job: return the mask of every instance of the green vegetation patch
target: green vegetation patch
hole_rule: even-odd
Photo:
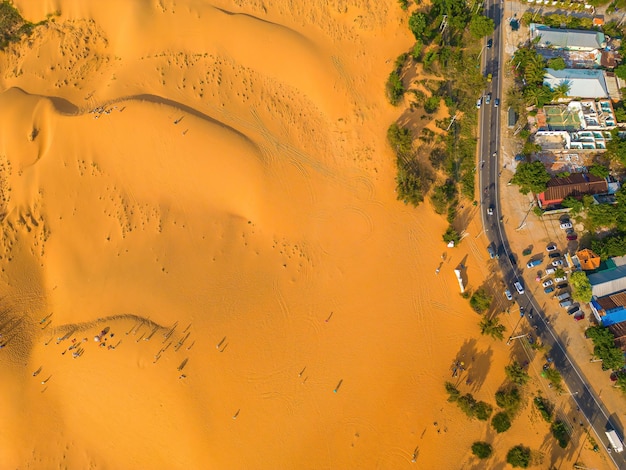
[[[29,36],[35,25],[24,20],[18,10],[9,1],[5,0],[0,3],[0,50],[4,49],[10,42],[17,42],[24,36]]]
[[[551,431],[553,435],[557,440],[561,448],[566,448],[570,440],[569,430],[565,423],[557,419],[551,426]]]
[[[513,363],[505,367],[505,372],[510,381],[516,384],[522,386],[526,384],[530,379],[530,377],[526,370],[515,360]]]
[[[505,410],[496,414],[492,419],[491,424],[494,429],[497,433],[501,433],[507,431],[511,426],[511,421],[509,416]]]
[[[510,449],[507,454],[507,462],[514,467],[521,468],[528,468],[531,458],[531,453],[529,448],[522,445],[518,445]]]
[[[552,421],[553,405],[546,399],[540,396],[536,396],[533,400],[534,405],[540,413],[542,417],[545,421],[549,423]]]
[[[478,313],[481,313],[487,310],[490,306],[493,299],[487,292],[484,288],[479,288],[472,296],[470,299],[470,305],[472,309]]]
[[[477,441],[472,444],[472,453],[480,459],[485,459],[489,458],[492,454],[493,450],[491,445],[487,442]]]
[[[615,343],[615,339],[612,333],[606,327],[596,326],[592,326],[585,331],[586,336],[592,340],[594,344],[594,355],[602,360],[603,369],[608,370],[620,370],[625,366],[624,356],[620,348],[616,347]]]

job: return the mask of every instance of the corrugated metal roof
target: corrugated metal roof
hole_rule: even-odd
[[[587,30],[557,29],[548,27],[543,25],[535,24],[531,24],[530,28],[533,38],[540,37],[537,47],[542,47],[572,49],[601,49],[606,43],[605,36],[602,32]]]
[[[555,201],[559,202],[569,196],[575,197],[579,197],[587,194],[591,195],[596,194],[603,194],[608,192],[608,184],[605,178],[598,177],[590,174],[582,173],[574,173],[567,177],[553,178],[547,183],[547,190],[539,197],[548,204]]]
[[[626,266],[619,266],[614,269],[606,270],[587,275],[592,287],[592,294],[597,297],[603,297],[626,289]]]
[[[574,69],[570,69],[556,70],[547,68],[543,83],[549,86],[553,89],[566,82],[569,86],[568,97],[591,98],[607,98],[609,95],[606,79],[602,70]]]

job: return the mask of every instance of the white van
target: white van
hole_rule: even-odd
[[[609,431],[606,431],[606,434],[611,446],[611,447],[615,452],[619,453],[623,451],[623,447],[622,442],[614,429]]]
[[[524,294],[525,291],[521,283],[519,281],[514,283],[514,287],[515,287],[517,291],[520,295]]]

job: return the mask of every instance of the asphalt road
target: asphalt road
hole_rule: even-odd
[[[607,451],[608,443],[605,433],[606,429],[615,429],[620,436],[624,438],[624,428],[616,410],[609,411],[603,404],[598,395],[586,379],[574,361],[567,353],[566,347],[551,326],[548,318],[528,287],[522,295],[518,295],[512,283],[519,281],[524,285],[519,269],[516,263],[517,257],[511,251],[500,220],[503,215],[499,204],[499,154],[501,109],[495,106],[495,99],[500,99],[500,106],[504,105],[502,94],[502,77],[501,70],[506,66],[502,60],[502,41],[504,24],[503,3],[499,0],[486,0],[484,13],[495,21],[495,29],[492,48],[484,46],[481,53],[481,68],[485,75],[492,74],[492,80],[483,94],[479,117],[479,160],[478,164],[482,221],[485,234],[499,256],[499,262],[504,280],[510,291],[514,294],[519,305],[524,307],[528,313],[522,321],[528,321],[542,342],[550,347],[554,366],[562,375],[566,388],[579,409],[581,414],[580,419],[584,419],[592,426],[597,443]],[[608,455],[618,469],[626,469],[626,452],[618,453],[613,452]],[[492,94],[490,104],[486,104],[485,98],[488,93]],[[607,378],[607,383],[595,385],[600,388],[611,386]],[[519,330],[511,332],[512,336],[521,334]],[[493,215],[488,214],[489,207],[493,209]],[[572,429],[577,433],[582,430]]]

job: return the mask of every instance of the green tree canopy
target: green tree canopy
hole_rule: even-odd
[[[554,422],[551,426],[551,431],[553,435],[557,440],[561,448],[566,448],[570,440],[569,430],[565,423],[559,420]]]
[[[518,445],[510,449],[507,454],[507,462],[513,466],[513,467],[526,468],[529,466],[530,462],[531,453],[529,448],[522,445]]]
[[[556,58],[549,59],[547,64],[549,68],[551,68],[555,70],[562,70],[566,68],[566,64],[563,58],[561,57],[554,57]]]
[[[491,456],[492,452],[492,446],[488,443],[479,441],[472,444],[472,453],[480,459],[485,459]]]
[[[427,20],[426,15],[420,12],[414,11],[409,19],[409,28],[417,40],[421,39],[426,29],[427,24]]]
[[[576,271],[571,274],[570,279],[570,283],[572,287],[572,297],[575,301],[587,303],[591,301],[592,297],[592,293],[590,281],[584,271]]]
[[[506,329],[506,327],[500,323],[498,316],[494,316],[491,318],[487,318],[485,315],[481,320],[479,326],[481,330],[481,334],[484,335],[490,336],[495,339],[502,340],[504,336],[503,334]]]
[[[620,370],[625,366],[624,356],[620,348],[615,346],[615,339],[612,333],[607,328],[599,326],[592,326],[586,330],[586,336],[592,339],[594,346],[594,355],[602,360],[603,368],[614,370]]]
[[[511,422],[510,418],[506,412],[503,411],[498,413],[493,417],[491,422],[492,426],[497,433],[501,433],[507,431],[511,426]]]
[[[477,313],[481,313],[485,311],[489,308],[491,304],[492,298],[483,287],[475,291],[470,299],[470,305]]]
[[[412,151],[412,135],[409,129],[398,125],[397,123],[393,123],[387,130],[387,140],[398,157],[408,157]]]
[[[612,133],[612,139],[607,142],[607,156],[625,165],[626,165],[626,140],[619,137],[618,133],[615,129]],[[626,63],[624,66],[626,67]]]
[[[515,360],[512,364],[505,367],[505,372],[508,378],[514,383],[522,386],[526,384],[530,380],[530,376],[522,366]]]
[[[626,64],[621,64],[623,65],[620,65],[614,69],[614,73],[620,78],[624,80],[626,80]]]
[[[469,29],[472,35],[477,38],[482,38],[489,35],[493,34],[495,26],[493,20],[483,15],[474,15],[471,19],[469,25]]]
[[[520,187],[519,191],[523,194],[527,194],[530,192],[537,194],[545,191],[547,184],[551,178],[542,162],[537,161],[530,163],[522,163],[518,165],[516,172],[512,179],[512,183],[517,185]]]
[[[597,176],[603,178],[607,178],[610,174],[610,169],[602,165],[594,164],[589,167],[588,170],[591,175]]]

